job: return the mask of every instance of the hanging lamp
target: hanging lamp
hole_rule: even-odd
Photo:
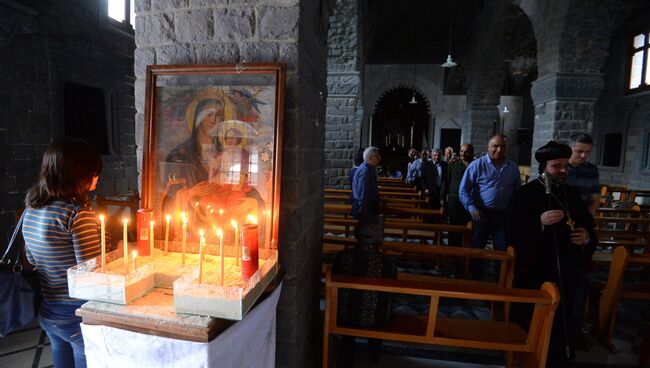
[[[452,23],[453,19],[452,14],[452,8],[453,4],[452,2],[449,6],[449,29],[448,36],[449,34],[448,45],[448,53],[446,61],[441,66],[444,68],[452,68],[457,66],[458,64],[457,63],[453,61],[451,53],[452,47]]]
[[[409,102],[409,104],[414,105],[418,103],[417,99],[416,101],[415,91],[414,91],[411,99]],[[413,85],[415,88],[416,80],[416,72],[417,64],[414,64],[414,70]]]

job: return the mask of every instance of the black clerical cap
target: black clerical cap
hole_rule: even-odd
[[[562,158],[569,159],[572,154],[571,148],[567,145],[558,143],[554,141],[550,141],[546,144],[535,151],[535,159],[540,163],[545,163],[550,160],[553,160]]]

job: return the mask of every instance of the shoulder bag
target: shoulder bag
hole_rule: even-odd
[[[36,270],[27,270],[20,261],[24,252],[24,242],[19,234],[22,227],[25,211],[18,222],[4,254],[0,260],[0,338],[30,326],[33,321],[37,318],[40,299],[40,290],[38,276]],[[12,254],[16,259],[11,259]]]

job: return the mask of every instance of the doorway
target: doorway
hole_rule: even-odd
[[[385,94],[379,101],[372,118],[371,144],[380,149],[382,156],[381,166],[386,167],[392,166],[398,169],[405,175],[408,162],[408,149],[413,148],[419,151],[423,148],[429,129],[429,115],[424,97],[416,91],[410,88],[403,87],[392,90]]]
[[[441,128],[440,131],[440,143],[439,148],[444,150],[447,147],[452,147],[455,153],[460,151],[461,133],[462,129],[450,128]]]

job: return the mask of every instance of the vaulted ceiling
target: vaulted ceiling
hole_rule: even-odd
[[[452,52],[456,56],[456,51],[463,52],[457,46],[467,40],[471,33],[472,27],[477,15],[484,6],[484,0],[364,0],[365,13],[364,30],[365,62],[369,64],[432,63],[443,63],[448,53],[450,41],[450,27]]]

